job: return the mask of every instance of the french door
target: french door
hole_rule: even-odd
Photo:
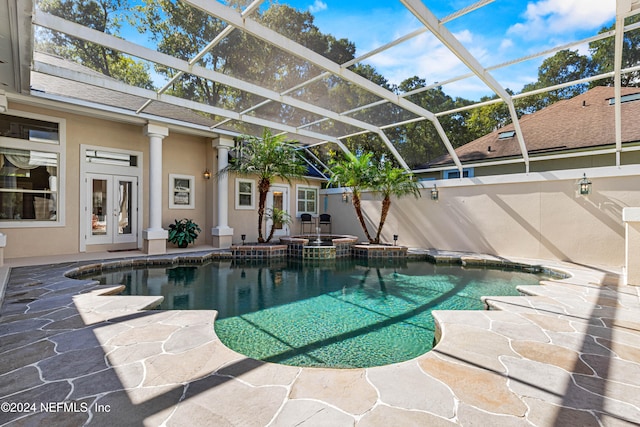
[[[86,188],[88,192],[87,199],[88,205],[86,212],[88,218],[87,244],[112,244],[137,242],[138,227],[137,220],[137,207],[138,181],[137,177],[102,174],[90,174],[86,174],[87,180]]]
[[[272,184],[269,192],[267,196],[266,206],[267,210],[275,208],[282,210],[289,214],[289,187],[284,185]],[[285,236],[289,234],[289,224],[276,223],[275,226],[274,236]],[[267,220],[265,238],[269,235],[273,223],[271,220]]]

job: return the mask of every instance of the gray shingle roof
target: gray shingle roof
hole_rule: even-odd
[[[595,87],[587,92],[570,99],[557,102],[546,108],[521,118],[520,124],[527,149],[530,156],[562,151],[599,147],[615,144],[615,131],[614,106],[609,104],[609,100],[614,97],[614,87]],[[522,156],[516,136],[499,140],[500,134],[515,130],[512,123],[493,132],[464,145],[455,150],[462,162],[493,160]],[[621,103],[622,119],[622,143],[627,143],[640,141],[640,100]],[[448,154],[432,161],[426,166],[431,167],[453,163]],[[621,92],[623,96],[640,92],[640,88],[623,87]]]

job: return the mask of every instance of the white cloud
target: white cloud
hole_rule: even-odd
[[[315,0],[313,4],[308,8],[311,13],[315,13],[323,11],[327,9],[327,4],[321,0]]]
[[[426,80],[429,84],[438,81],[444,80],[452,76],[466,73],[466,68],[455,55],[439,42],[433,35],[425,33],[407,42],[385,51],[372,57],[367,61],[379,70],[384,70],[383,75],[392,83],[398,84],[406,79],[416,75]]]
[[[514,40],[506,38],[508,39],[503,39],[501,43],[500,44],[500,50],[504,50],[512,48],[514,45],[513,41]]]
[[[608,24],[615,15],[616,0],[540,0],[529,2],[523,17],[526,21],[516,23],[509,28],[508,33],[532,39],[538,39],[579,30],[593,30]]]

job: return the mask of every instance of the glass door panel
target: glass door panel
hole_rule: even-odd
[[[136,198],[137,190],[137,178],[109,175],[87,174],[87,179],[89,194],[89,206],[87,210],[90,217],[90,229],[87,235],[87,244],[105,244],[137,242],[137,202]]]
[[[133,207],[132,205],[133,183],[129,178],[128,180],[118,179],[117,185],[118,197],[117,215],[118,227],[117,232],[119,236],[130,235],[132,234],[133,226]]]
[[[267,195],[267,210],[275,208],[281,209],[289,215],[289,200],[288,196],[289,186],[274,184]],[[281,223],[276,223],[275,225],[274,236],[284,236],[289,234],[289,225]],[[267,219],[266,226],[266,235],[268,236],[271,230],[272,221]]]
[[[110,243],[111,239],[110,235],[111,231],[110,208],[110,180],[109,176],[92,175],[88,177],[89,203],[88,213],[90,218],[90,227],[88,241],[99,244]]]

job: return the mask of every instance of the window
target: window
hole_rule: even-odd
[[[111,151],[89,149],[85,151],[85,161],[94,164],[100,164],[112,166],[134,167],[138,167],[138,156],[126,153]]]
[[[247,179],[237,178],[235,182],[236,195],[235,200],[235,209],[242,209],[251,210],[255,209],[255,181]]]
[[[500,132],[498,136],[499,141],[500,140],[512,138],[515,136],[515,132],[513,129],[512,131],[508,131]]]
[[[443,178],[446,179],[451,179],[460,178],[460,174],[459,170],[455,169],[457,170],[448,170],[443,172]],[[472,168],[464,168],[463,171],[463,177],[466,178],[474,177],[474,169]]]
[[[316,214],[318,213],[318,188],[314,187],[309,187],[297,186],[297,213],[298,215],[303,213]]]
[[[8,227],[13,226],[18,227],[52,225],[60,225],[62,222],[60,209],[63,204],[61,196],[61,178],[60,173],[64,168],[64,144],[60,144],[64,128],[64,120],[50,121],[37,115],[25,113],[25,117],[5,114],[0,115],[0,225]]]
[[[195,209],[194,192],[194,176],[171,174],[169,176],[169,186],[170,190],[169,199],[169,209]]]
[[[620,102],[622,103],[640,100],[640,93],[636,93],[632,94],[622,95],[620,98]],[[615,103],[615,98],[610,98],[609,101],[609,105],[614,105]]]

